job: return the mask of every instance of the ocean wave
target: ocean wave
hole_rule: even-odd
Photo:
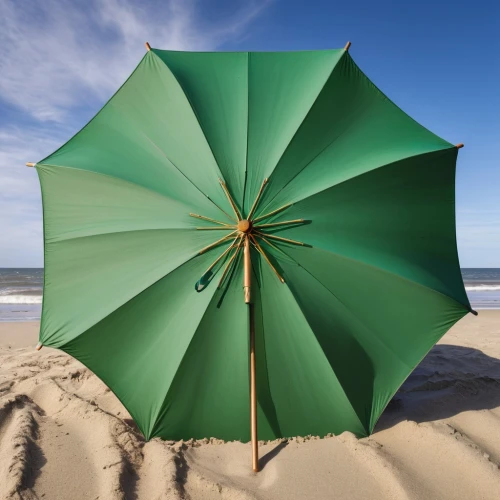
[[[7,295],[5,296],[0,296],[0,304],[42,304],[42,295],[37,296],[29,295]]]
[[[500,291],[500,285],[468,285],[470,286],[465,286],[466,291]]]

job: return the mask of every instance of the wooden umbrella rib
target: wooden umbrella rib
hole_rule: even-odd
[[[260,224],[253,227],[258,228],[268,228],[278,226],[296,224],[300,224],[305,222],[305,220],[303,219],[297,219],[295,220],[285,221],[272,223],[264,224]]]
[[[234,226],[217,226],[215,227],[211,226],[209,227],[196,227],[196,230],[206,231],[217,230],[223,230],[221,231],[228,230],[234,230],[237,228]]]
[[[258,217],[255,219],[253,221],[254,224],[259,221],[269,217],[278,213],[292,206],[292,203],[289,203],[273,211]]]
[[[232,264],[239,252],[241,248],[242,240],[243,242],[243,237],[240,237],[240,240],[237,246],[235,251],[229,260],[225,267],[217,288],[221,288],[222,285],[227,274],[230,269]]]
[[[231,226],[231,225],[214,219],[197,214],[191,213],[189,213],[190,216],[196,218],[203,220],[204,220],[218,224],[224,226]]]
[[[267,255],[258,242],[252,234],[250,234],[250,237],[254,245],[258,251],[263,257],[274,272],[278,278],[282,283],[286,283],[284,279],[279,273],[273,265]]]
[[[293,244],[301,246],[305,246],[306,245],[302,242],[286,238],[280,237],[274,235],[261,233],[261,232],[256,230],[255,232],[260,236],[264,236],[268,238]]]
[[[209,267],[203,274],[204,275],[208,272],[212,270],[219,261],[237,244],[237,240],[239,239],[239,236],[236,236],[236,237],[233,241],[228,247]]]
[[[200,250],[198,254],[200,255],[212,248],[218,245],[232,236],[236,233],[237,233],[237,231],[233,231],[233,233],[231,233],[228,235],[227,235],[213,243],[207,246]]]
[[[219,183],[220,181],[221,186],[225,193],[227,198],[231,205],[236,216],[238,221],[242,220],[242,217],[232,197],[229,192],[225,183],[222,179],[219,178]]]
[[[247,219],[250,220],[255,210],[262,195],[264,189],[269,179],[265,178],[262,184],[255,200],[252,206],[250,211],[247,216]]]

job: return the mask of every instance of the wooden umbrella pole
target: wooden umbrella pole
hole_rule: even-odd
[[[250,344],[250,415],[251,435],[252,457],[252,467],[254,472],[259,472],[258,455],[257,422],[257,407],[256,384],[256,371],[255,348],[255,332],[254,309],[253,304],[251,304],[251,269],[250,246],[249,236],[246,234],[244,246],[244,292],[245,302],[249,307]]]

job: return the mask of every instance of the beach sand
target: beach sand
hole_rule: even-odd
[[[409,378],[387,409],[372,436],[359,440],[349,433],[323,439],[294,438],[260,445],[262,471],[256,475],[250,471],[250,445],[234,442],[183,443],[165,442],[158,439],[145,443],[127,412],[102,382],[81,364],[60,351],[44,348],[39,352],[34,351],[38,329],[38,323],[0,323],[0,498],[45,499],[49,500],[108,499],[249,499],[306,500],[327,499],[345,500],[462,499],[500,499],[500,311],[481,311],[479,317],[467,316],[447,334]]]

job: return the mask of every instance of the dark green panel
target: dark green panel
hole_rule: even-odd
[[[349,54],[345,54],[336,66],[329,79],[271,176],[271,181],[263,200],[262,209],[269,204],[268,209],[272,210],[287,203],[296,201],[345,180],[383,165],[411,156],[451,147],[449,143],[441,139],[417,123],[397,107],[372,84],[354,63]]]
[[[468,308],[469,302],[464,288],[460,270],[456,245],[455,222],[455,166],[457,150],[453,148],[404,160],[354,178],[303,200],[281,214],[277,220],[304,218],[311,223],[280,231],[278,235],[301,241],[389,271],[450,296]]]

